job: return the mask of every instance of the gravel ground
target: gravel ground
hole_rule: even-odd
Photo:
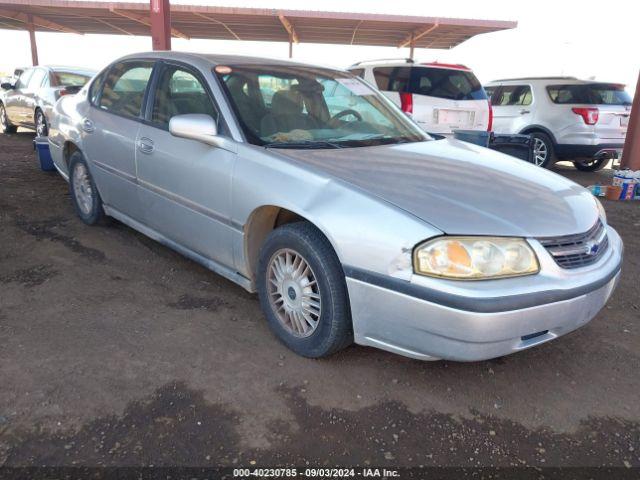
[[[604,202],[611,224],[622,234],[627,251],[621,283],[607,307],[587,326],[559,340],[507,357],[480,363],[420,362],[356,345],[324,361],[297,358],[270,334],[255,296],[119,223],[87,228],[74,215],[65,182],[59,176],[38,171],[28,132],[0,138],[0,465],[124,465],[239,466],[311,465],[592,466],[640,467],[640,304],[638,281],[640,257],[640,203]],[[589,174],[558,166],[557,172],[585,185],[599,181],[606,183],[611,171]]]

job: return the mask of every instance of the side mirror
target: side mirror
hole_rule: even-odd
[[[218,135],[217,125],[211,116],[203,114],[185,114],[172,117],[169,123],[169,131],[173,136],[199,141],[209,145],[229,150],[228,140]]]
[[[4,89],[5,90],[10,90],[14,88],[14,86],[12,83],[6,82],[2,82],[4,83],[0,84],[0,88]]]

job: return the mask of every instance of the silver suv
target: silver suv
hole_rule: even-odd
[[[535,164],[544,167],[549,167],[558,160],[571,160],[577,169],[585,171],[595,171],[604,167],[609,159],[619,157],[624,144],[632,101],[622,84],[578,80],[573,77],[546,77],[542,78],[528,78],[496,80],[485,86],[493,106],[493,128],[496,133],[514,134],[518,133],[531,134],[534,138]]]

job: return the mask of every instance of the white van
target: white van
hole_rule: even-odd
[[[491,131],[492,125],[492,111],[486,92],[472,71],[463,65],[438,63],[416,63],[410,59],[401,60],[376,60],[356,63],[347,69],[352,73],[359,76],[374,85],[408,114],[427,132],[446,135],[457,129]]]

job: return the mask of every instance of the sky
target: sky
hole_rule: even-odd
[[[479,35],[450,50],[416,49],[416,61],[437,61],[464,64],[473,69],[481,82],[510,77],[552,75],[570,75],[582,78],[625,83],[629,92],[633,94],[639,70],[637,19],[640,13],[640,2],[636,0],[610,0],[606,2],[587,0],[538,0],[534,2],[511,0],[396,1],[384,0],[325,0],[313,3],[302,0],[172,0],[172,3],[246,7],[341,11],[502,20],[515,20],[519,25],[513,30]],[[73,65],[98,69],[122,55],[151,49],[151,37],[91,35],[81,36],[56,33],[37,33],[40,64]],[[399,58],[408,56],[408,49],[310,44],[294,45],[294,60],[344,68],[360,60],[380,58]],[[201,40],[186,40],[173,38],[171,43],[174,50],[201,52],[246,54],[287,59],[289,46],[285,43]],[[7,72],[30,63],[30,49],[27,32],[0,30],[0,72]]]

